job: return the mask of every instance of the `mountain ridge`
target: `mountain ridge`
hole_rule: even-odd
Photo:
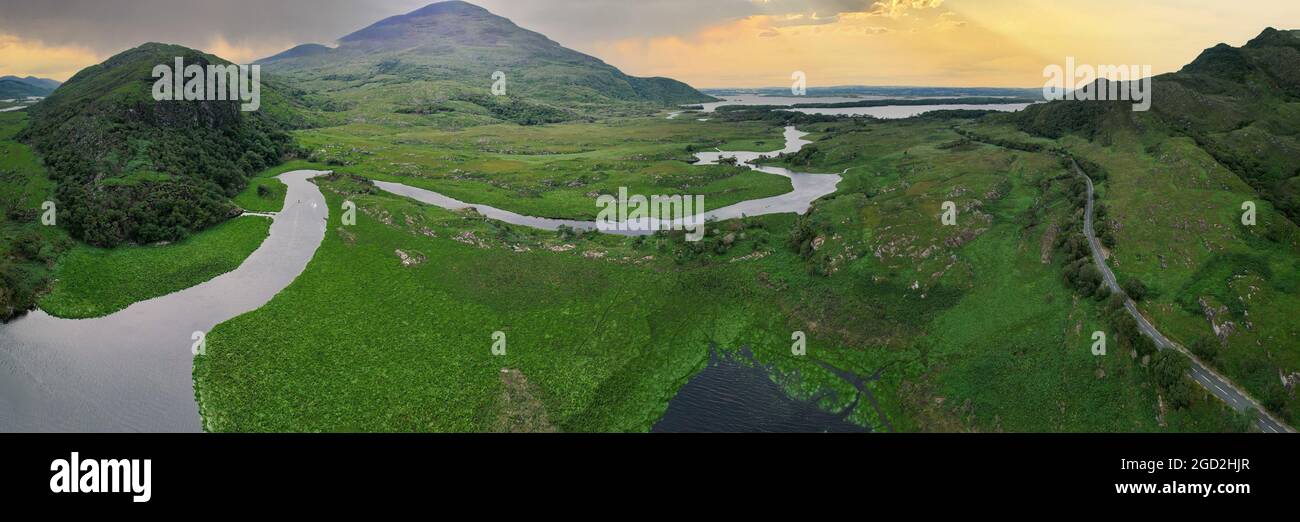
[[[1191,138],[1217,161],[1230,169],[1291,219],[1300,223],[1300,167],[1293,158],[1300,157],[1300,92],[1300,30],[1280,30],[1270,27],[1241,47],[1220,43],[1205,50],[1179,71],[1152,77],[1151,111],[1133,113],[1130,102],[1055,101],[1030,107],[1020,113],[1006,116],[1028,133],[1053,138],[1075,133],[1089,139],[1113,140],[1150,131]]]
[[[688,85],[668,78],[631,76],[593,56],[571,50],[541,34],[522,27],[479,6],[459,1],[434,3],[408,13],[389,17],[340,38],[337,49],[317,44],[304,44],[262,60],[272,74],[284,75],[313,92],[327,96],[352,89],[378,87],[393,92],[393,97],[411,99],[414,93],[396,86],[429,81],[426,99],[435,103],[452,99],[472,99],[490,92],[497,70],[506,74],[509,96],[535,103],[554,105],[572,110],[584,105],[618,103],[648,103],[663,106],[714,100]],[[428,113],[408,103],[396,103],[389,107],[391,112]]]

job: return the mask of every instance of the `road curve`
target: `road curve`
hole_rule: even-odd
[[[1085,212],[1084,230],[1095,263],[1111,293],[1124,296],[1126,309],[1136,322],[1141,333],[1150,338],[1160,350],[1173,349],[1190,358],[1189,376],[1212,394],[1222,400],[1237,411],[1252,411],[1257,419],[1256,426],[1265,433],[1296,432],[1292,428],[1273,416],[1256,401],[1226,378],[1204,364],[1186,348],[1174,342],[1161,333],[1141,314],[1133,300],[1128,297],[1105,261],[1100,242],[1096,236],[1093,224],[1094,208],[1094,186],[1090,177],[1085,174],[1071,157],[1071,163],[1076,174],[1085,180],[1087,187],[1087,202]]]

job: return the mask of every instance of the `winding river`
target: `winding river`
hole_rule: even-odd
[[[721,221],[751,216],[787,213],[805,214],[815,200],[835,192],[841,179],[841,175],[797,173],[784,168],[754,165],[754,161],[764,155],[771,156],[779,153],[795,153],[811,142],[803,139],[807,134],[790,125],[784,129],[785,147],[777,152],[718,151],[697,153],[698,165],[715,164],[723,158],[736,158],[739,164],[761,172],[785,177],[791,180],[793,191],[776,196],[745,201],[706,212],[703,219]],[[564,225],[578,230],[598,230],[597,223],[590,221],[544,218],[524,215],[486,205],[466,203],[433,191],[390,182],[375,181],[376,187],[391,193],[450,210],[473,209],[487,218],[511,224],[552,231]],[[648,219],[633,227],[620,226],[602,232],[623,235],[649,235],[653,233]],[[681,218],[671,222],[663,220],[662,225],[680,224]]]
[[[56,318],[38,310],[0,326],[0,432],[192,432],[201,430],[192,384],[194,334],[263,306],[301,274],[324,238],[328,210],[322,193],[310,180],[324,171],[293,171],[278,176],[287,186],[284,210],[274,214],[269,236],[237,269],[185,290],[135,304],[103,318],[76,320]],[[840,175],[796,173],[783,168],[758,166],[752,163],[766,153],[717,151],[696,154],[701,164],[712,164],[728,156],[751,169],[790,178],[794,191],[782,195],[743,202],[706,212],[706,218],[719,220],[778,213],[805,213],[814,201],[837,190]],[[521,226],[553,230],[564,224],[579,229],[595,229],[595,222],[550,219],[527,216],[487,206],[461,202],[438,193],[394,183],[376,182],[377,186],[389,192],[448,209],[474,208],[486,217]],[[803,132],[786,127],[784,152],[794,153],[808,143]]]
[[[59,319],[38,310],[0,327],[0,431],[73,432],[193,432],[201,429],[192,382],[192,335],[264,305],[303,271],[324,238],[327,208],[320,190],[308,180],[322,171],[295,171],[278,176],[288,187],[284,211],[275,214],[268,238],[235,270],[185,290],[138,303],[106,317],[82,320]]]

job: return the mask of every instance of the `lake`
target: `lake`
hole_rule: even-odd
[[[736,353],[723,353],[711,348],[708,365],[685,384],[671,400],[665,413],[653,427],[651,432],[662,433],[687,432],[730,433],[774,432],[781,433],[860,432],[871,431],[848,421],[843,417],[854,408],[865,406],[858,402],[843,414],[823,411],[814,400],[803,401],[790,398],[771,378],[771,370],[755,362],[749,350],[741,350]]]

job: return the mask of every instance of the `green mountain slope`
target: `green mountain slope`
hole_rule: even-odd
[[[1055,138],[1068,134],[1105,141],[1120,139],[1137,131],[1192,138],[1197,145],[1259,192],[1294,221],[1300,222],[1300,126],[1300,30],[1283,31],[1270,28],[1240,48],[1220,44],[1207,50],[1178,72],[1153,77],[1152,111],[1134,114],[1128,102],[1085,102],[1061,101],[1035,106],[1011,117],[1028,133]]]
[[[56,185],[60,224],[74,236],[97,246],[176,240],[228,218],[237,211],[228,199],[241,191],[250,175],[278,162],[294,148],[284,130],[298,123],[295,111],[277,89],[264,80],[261,90],[261,110],[241,113],[238,101],[154,101],[152,68],[182,57],[187,65],[229,64],[220,58],[179,46],[150,43],[124,52],[78,73],[48,98],[30,109],[32,121],[23,137],[41,153]]]
[[[1300,331],[1294,317],[1300,301],[1300,149],[1300,32],[1269,29],[1239,48],[1221,44],[1206,50],[1181,70],[1153,78],[1152,108],[1146,112],[1132,112],[1130,102],[1057,101],[1032,107],[1020,114],[989,117],[978,131],[1021,147],[1069,150],[1098,183],[1100,216],[1095,228],[1107,250],[1107,261],[1124,285],[1133,287],[1140,312],[1165,334],[1249,393],[1274,415],[1294,425],[1300,424],[1300,402],[1295,387],[1300,381]],[[1247,209],[1258,209],[1253,224],[1244,221]],[[1070,268],[1083,280],[1087,272]]]
[[[60,85],[57,81],[32,77],[21,78],[13,76],[0,77],[0,99],[9,99],[33,96],[47,96],[51,93]]]
[[[530,123],[513,117],[520,112],[538,113],[542,121],[562,119],[605,106],[632,103],[663,105],[703,102],[713,99],[678,81],[665,78],[634,78],[598,59],[564,47],[541,34],[518,27],[509,20],[466,2],[452,1],[433,4],[407,14],[388,18],[340,39],[337,49],[312,44],[300,46],[262,61],[268,74],[280,75],[320,98],[322,108],[338,111],[359,110],[374,113],[432,114],[449,112]],[[497,70],[506,74],[507,96],[488,100]]]

